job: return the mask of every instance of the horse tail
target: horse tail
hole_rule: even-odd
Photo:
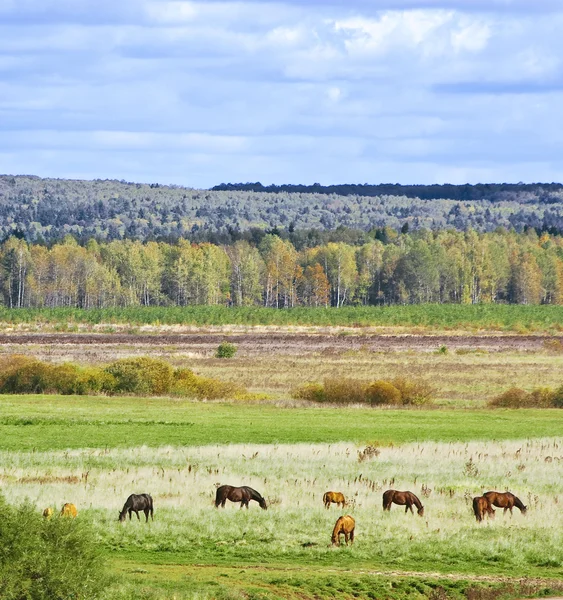
[[[323,496],[323,503],[326,504],[328,503],[329,499],[329,492],[325,492]]]
[[[215,505],[217,508],[222,501],[222,498],[223,486],[222,486],[216,489]]]
[[[481,521],[482,520],[482,516],[481,512],[480,507],[479,497],[474,497],[473,500],[473,511],[477,521]]]
[[[148,493],[149,508],[151,516],[152,519],[154,517],[154,513],[153,500],[151,495],[149,494]]]
[[[383,493],[383,509],[386,510],[391,506],[394,490],[388,490]]]

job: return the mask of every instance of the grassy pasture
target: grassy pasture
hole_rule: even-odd
[[[302,307],[281,310],[261,307],[190,306],[184,307],[142,307],[91,309],[59,308],[55,309],[18,309],[0,308],[0,322],[8,324],[48,325],[66,329],[74,325],[125,324],[136,326],[152,324],[210,326],[239,325],[342,327],[389,327],[452,330],[468,330],[511,331],[522,333],[531,331],[557,333],[563,330],[563,306],[551,305],[532,306],[520,305],[460,305],[442,304],[438,305],[416,305],[381,307],[306,308]]]
[[[563,437],[496,442],[423,442],[381,447],[379,457],[359,462],[358,453],[364,446],[356,443],[181,446],[144,447],[36,452],[2,452],[0,456],[2,491],[12,503],[28,497],[40,508],[75,501],[82,518],[91,522],[116,572],[122,575],[119,585],[123,595],[132,586],[163,597],[298,598],[369,597],[425,598],[442,586],[454,597],[474,585],[501,586],[523,577],[543,580],[533,592],[556,588],[563,575],[563,518],[560,481]],[[528,515],[505,515],[498,509],[495,520],[477,525],[469,507],[472,496],[494,488],[513,490],[529,507]],[[345,511],[355,516],[358,537],[353,547],[329,547],[331,529],[340,512],[334,507],[327,511],[322,505],[322,494],[329,489],[340,490],[350,499]],[[248,512],[230,504],[220,511],[212,506],[216,483],[249,484],[265,494],[271,507],[264,512],[253,502]],[[155,499],[155,521],[148,525],[135,521],[119,524],[116,515],[128,493],[150,491]],[[381,493],[389,487],[415,490],[425,505],[424,518],[404,513],[400,506],[385,515],[381,508]]]
[[[532,435],[539,437],[558,436],[563,430],[563,409],[523,410],[391,410],[348,407],[340,408],[315,407],[303,408],[278,407],[270,404],[203,403],[159,398],[142,398],[28,395],[24,396],[3,396],[0,400],[0,450],[27,451],[64,450],[72,448],[126,448],[139,446],[232,444],[241,443],[320,443],[346,441],[361,443],[370,442],[399,444],[420,441],[456,441],[522,439]]]

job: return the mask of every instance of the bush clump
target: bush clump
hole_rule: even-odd
[[[315,383],[308,383],[295,389],[291,395],[296,399],[305,400],[315,402],[326,402],[338,404],[402,405],[420,405],[432,402],[435,391],[433,387],[424,381],[410,380],[403,378],[390,381],[378,380],[371,382],[366,382],[354,379],[342,379],[330,378],[325,380],[323,384]]]
[[[190,397],[201,399],[234,398],[247,392],[235,384],[198,376],[188,369],[183,368],[175,369],[165,361],[146,357],[128,358],[115,361],[104,368],[98,367],[84,367],[70,363],[56,365],[23,356],[16,355],[0,359],[0,393],[56,393],[66,395],[128,394],[141,395],[170,395]]]
[[[108,578],[104,563],[95,542],[95,533],[81,520],[60,518],[44,519],[32,504],[25,503],[18,507],[10,506],[0,494],[0,538],[2,545],[0,556],[0,596],[5,600],[44,600],[82,598],[94,600],[101,597],[104,590],[108,585]]]
[[[378,380],[373,382],[366,387],[366,398],[369,403],[375,405],[397,405],[401,404],[401,393],[397,387],[386,381]]]
[[[237,345],[227,342],[222,342],[218,347],[215,354],[215,358],[233,358],[237,351]]]
[[[173,367],[164,361],[148,357],[139,357],[121,359],[107,366],[105,372],[112,376],[115,380],[114,393],[147,394],[160,395],[168,393],[170,390],[173,374]]]
[[[555,390],[548,388],[537,388],[529,392],[520,388],[513,387],[489,400],[488,404],[490,407],[513,408],[563,408],[563,385]]]

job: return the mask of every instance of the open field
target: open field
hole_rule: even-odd
[[[169,325],[33,323],[14,326],[0,336],[2,354],[22,353],[58,363],[69,360],[84,364],[102,364],[121,357],[151,355],[194,370],[198,374],[241,384],[264,399],[250,402],[196,402],[177,399],[38,395],[0,396],[0,491],[12,503],[29,497],[38,508],[76,502],[82,519],[90,522],[116,579],[107,600],[159,599],[247,600],[360,598],[493,600],[563,593],[563,485],[563,409],[485,410],[486,400],[514,385],[527,389],[561,386],[563,348],[553,323],[527,334],[457,329],[449,335],[442,329],[380,330],[376,328],[279,326],[273,327]],[[389,379],[399,376],[428,380],[437,388],[437,406],[429,409],[384,409],[311,405],[291,399],[291,390],[304,382],[328,378]],[[512,490],[530,507],[527,515],[504,516],[498,509],[495,520],[478,525],[471,513],[470,499],[489,489]],[[331,529],[340,511],[322,507],[322,494],[330,488],[344,492],[351,502],[345,510],[357,519],[357,539],[354,547],[329,548]],[[271,506],[264,512],[253,502],[247,512],[232,505],[217,511],[211,503],[217,483],[249,484],[264,494]],[[150,492],[155,500],[155,523],[117,523],[117,512],[131,492]],[[400,506],[383,515],[380,494],[390,488],[414,490],[425,504],[424,518],[404,513]],[[223,339],[235,343],[239,350],[233,359],[214,359],[215,350]],[[381,454],[360,462],[358,451],[375,444]]]
[[[428,597],[441,585],[455,597],[474,585],[501,586],[522,584],[555,591],[563,577],[563,516],[559,481],[563,456],[563,438],[529,438],[516,441],[455,443],[425,442],[379,447],[380,455],[360,462],[361,443],[236,445],[138,447],[38,452],[1,452],[0,457],[2,491],[12,503],[29,497],[40,509],[72,500],[79,508],[81,518],[91,522],[125,589],[138,586],[162,597],[174,597],[277,598],[332,598],[340,592],[347,598]],[[495,520],[478,525],[470,510],[471,497],[490,489],[513,489],[529,507],[528,515],[504,515],[498,509]],[[352,547],[330,548],[330,532],[339,512],[336,508],[324,510],[321,497],[328,488],[342,491],[350,501],[345,510],[356,518],[356,542]],[[212,507],[217,483],[248,484],[262,492],[271,506],[264,512],[253,502],[247,512],[230,503],[223,511]],[[126,497],[132,492],[151,492],[155,502],[155,522],[117,522],[117,513]],[[404,513],[400,506],[385,515],[381,508],[381,493],[389,487],[415,490],[425,505],[424,517]]]
[[[235,383],[246,388],[251,392],[265,395],[277,402],[288,402],[293,389],[309,381],[321,382],[326,378],[352,376],[366,381],[399,377],[420,378],[430,381],[436,389],[436,398],[439,405],[462,407],[482,407],[487,400],[513,386],[529,390],[540,387],[560,387],[563,362],[563,346],[559,337],[536,335],[481,334],[463,335],[388,335],[315,332],[292,332],[288,329],[269,332],[203,331],[182,334],[163,331],[149,335],[87,333],[14,333],[0,335],[0,354],[19,353],[55,362],[71,361],[89,364],[102,364],[118,358],[145,355],[162,358],[177,366],[187,367],[204,376]],[[213,358],[217,347],[224,339],[235,343],[239,351],[233,359],[224,360]]]

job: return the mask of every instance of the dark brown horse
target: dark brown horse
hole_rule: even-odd
[[[340,544],[340,535],[344,534],[345,540],[347,546],[349,541],[353,544],[354,540],[355,522],[352,516],[346,515],[338,518],[335,525],[331,538],[332,544],[339,546]]]
[[[493,505],[499,508],[504,508],[503,515],[509,509],[512,516],[513,507],[519,508],[522,514],[526,514],[527,508],[521,501],[520,499],[510,492],[504,492],[488,491],[483,496]]]
[[[236,487],[228,485],[223,485],[218,488],[216,492],[215,506],[218,507],[224,507],[227,499],[233,502],[241,502],[241,510],[245,505],[248,510],[249,501],[253,500],[256,501],[262,509],[267,510],[267,505],[265,499],[255,490],[253,488],[246,486]]]
[[[131,494],[127,499],[122,509],[119,514],[119,521],[121,522],[125,521],[128,513],[131,521],[133,511],[135,512],[138,519],[140,521],[139,511],[143,511],[146,518],[146,522],[148,522],[149,513],[153,521],[154,519],[153,498],[148,494]]]
[[[486,496],[479,496],[473,498],[473,510],[477,521],[481,523],[486,516],[490,518],[494,518],[495,512],[489,500]]]
[[[331,503],[336,503],[340,508],[340,504],[344,508],[346,501],[344,495],[339,492],[335,492],[329,491],[324,494],[323,499],[324,504],[326,509],[329,509]]]
[[[417,508],[417,512],[419,516],[423,516],[424,512],[424,508],[418,497],[413,493],[409,491],[386,490],[383,495],[383,510],[390,511],[392,503],[399,505],[405,505],[405,513],[410,509],[411,513],[415,514],[412,507],[414,504]]]

